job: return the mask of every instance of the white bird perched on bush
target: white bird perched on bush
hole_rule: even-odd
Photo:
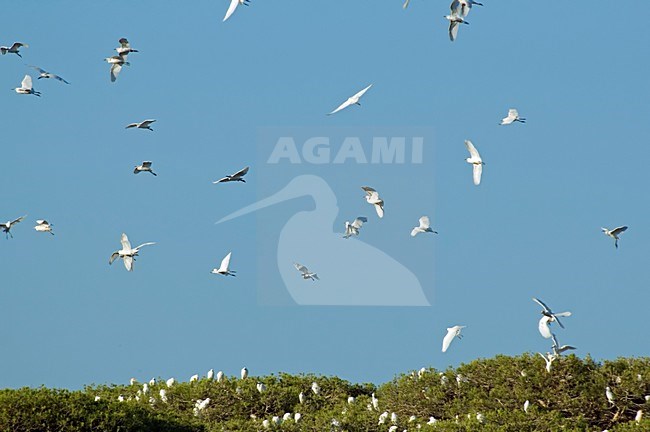
[[[190,383],[194,382],[197,382],[199,378],[199,375],[197,374],[195,374],[191,376],[189,381]]]
[[[378,425],[384,424],[388,418],[389,414],[387,411],[386,411],[381,414],[380,415],[378,421]]]
[[[35,90],[33,87],[32,79],[30,75],[25,75],[21,83],[21,87],[18,87],[14,89],[18,94],[31,94],[40,97],[41,93]]]
[[[302,416],[300,413],[295,413],[294,416],[294,422],[298,423]]]
[[[154,386],[156,384],[156,380],[157,379],[153,378],[149,381],[149,385],[152,386]]]
[[[614,239],[615,241],[615,247],[618,248],[618,245],[619,235],[626,231],[629,228],[626,226],[621,226],[610,230],[606,228],[601,228],[602,232],[606,235]]]
[[[509,109],[507,117],[503,118],[500,123],[500,125],[509,125],[515,122],[525,123],[526,119],[520,117],[518,111],[515,109],[510,108],[512,109]]]
[[[607,399],[610,404],[614,404],[615,402],[615,398],[613,393],[610,387],[608,385],[605,390],[606,397]]]
[[[208,380],[212,380],[214,377],[214,369],[210,369],[207,373],[206,377]]]
[[[321,389],[318,383],[317,382],[313,382],[311,386],[311,391],[312,389],[313,393],[317,395],[320,394]]]
[[[347,239],[352,236],[359,236],[359,231],[363,224],[367,222],[367,217],[358,217],[351,223],[347,221],[345,223],[345,233],[343,237]]]
[[[39,232],[48,232],[52,235],[54,235],[52,228],[54,225],[50,224],[47,220],[37,220],[34,229]]]
[[[216,375],[216,378],[217,382],[221,382],[223,380],[224,376],[224,375],[223,371],[218,371]]]
[[[298,396],[299,400],[300,403],[303,404],[305,402],[306,398],[305,394],[302,392],[300,392]]]
[[[226,276],[236,276],[237,271],[229,269],[229,265],[231,258],[231,252],[229,252],[222,260],[219,268],[216,268],[212,269],[211,273],[214,274],[218,274]]]
[[[346,108],[351,105],[361,105],[359,102],[360,98],[371,88],[373,84],[368,85],[368,86],[347,99],[347,100],[334,110],[327,115],[332,115]]]
[[[240,372],[240,376],[242,380],[246,379],[248,375],[248,370],[245,366],[244,368],[242,368]]]
[[[264,393],[262,392],[266,391],[266,387],[265,384],[258,382],[256,385],[256,387],[259,393]]]
[[[371,400],[372,406],[374,410],[379,410],[379,402],[377,397],[376,399],[375,393],[372,393],[371,396]]]
[[[447,329],[447,333],[443,339],[442,346],[442,353],[446,352],[455,337],[462,339],[461,330],[467,326],[463,326],[457,325]]]
[[[168,388],[173,386],[175,383],[175,378],[171,377],[173,378],[169,378],[166,382],[166,384]]]
[[[164,389],[160,389],[159,393],[161,401],[165,403],[169,402],[168,401],[166,394],[166,390]]]
[[[530,404],[529,400],[526,400],[523,407],[524,410],[527,414],[527,412],[529,408]]]
[[[412,237],[415,237],[417,234],[422,233],[430,232],[431,233],[437,234],[437,232],[431,229],[430,224],[430,220],[428,216],[423,216],[419,218],[419,226],[416,227],[412,229],[411,234]]]

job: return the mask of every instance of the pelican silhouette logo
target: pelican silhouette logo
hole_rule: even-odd
[[[315,130],[311,128],[261,129],[258,142],[257,189],[259,200],[220,219],[217,224],[228,224],[230,229],[239,229],[238,224],[250,226],[252,217],[257,218],[257,234],[254,248],[257,252],[258,298],[262,303],[278,305],[387,306],[428,306],[433,284],[433,237],[413,239],[410,235],[412,224],[426,212],[436,226],[433,211],[433,171],[426,158],[432,134],[429,129],[405,130],[389,130],[382,128]],[[376,190],[384,202],[382,216],[365,199],[366,193],[361,187],[371,187]],[[355,236],[346,235],[346,222],[356,218],[367,219]],[[414,190],[413,184],[425,186]]]

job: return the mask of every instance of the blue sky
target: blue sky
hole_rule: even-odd
[[[2,136],[0,221],[28,215],[13,231],[15,239],[0,239],[0,330],[4,354],[0,360],[0,387],[49,386],[76,388],[88,384],[174,376],[180,380],[212,368],[234,375],[245,364],[253,375],[277,372],[335,374],[349,380],[383,382],[404,371],[430,366],[442,369],[481,357],[550,349],[537,331],[538,309],[530,297],[539,296],[555,309],[574,311],[557,337],[598,359],[648,355],[647,347],[639,343],[647,333],[649,225],[643,171],[650,150],[644,141],[648,134],[647,27],[628,23],[621,31],[619,5],[597,2],[570,14],[544,2],[490,1],[472,11],[454,44],[447,38],[448,1],[413,1],[405,12],[400,1],[253,1],[222,24],[228,1],[193,1],[191,7],[159,2],[11,2],[29,15],[29,19],[4,20],[0,43],[26,42],[22,59],[10,54],[0,57]],[[259,132],[265,128],[331,128],[385,127],[402,130],[431,129],[434,137],[426,158],[430,185],[388,174],[349,170],[334,183],[336,190],[351,190],[349,201],[340,201],[336,230],[362,210],[372,217],[356,178],[371,179],[388,203],[385,231],[368,223],[366,239],[401,254],[422,280],[432,307],[374,307],[270,306],[260,301],[260,287],[267,275],[258,274],[259,225],[270,215],[285,214],[311,204],[301,200],[226,224],[214,225],[218,219],[257,200],[265,187],[259,166]],[[107,262],[124,231],[134,243],[159,242],[143,251],[132,274]],[[24,65],[36,65],[65,77],[72,85],[35,79],[41,98],[11,92],[31,70]],[[138,50],[115,84],[110,82],[106,58],[123,36]],[[429,214],[439,235],[410,243],[394,239],[398,229],[410,230],[421,214]],[[482,185],[473,186],[464,140],[472,139],[486,163]],[[465,337],[444,354],[439,351],[446,326],[466,324]],[[226,279],[208,273],[230,249],[239,277]],[[361,103],[331,117],[323,115],[369,83],[374,84]],[[211,181],[251,163],[247,184],[212,185]],[[401,208],[412,209],[414,220],[388,219],[388,207],[398,196]],[[497,127],[509,107],[517,107],[528,124]],[[617,250],[599,228],[628,225]],[[156,117],[155,131],[123,130],[126,123]],[[147,158],[160,176],[132,175],[132,167]],[[55,225],[55,237],[33,231],[34,221],[45,217]],[[638,3],[636,16],[644,16],[650,5]]]

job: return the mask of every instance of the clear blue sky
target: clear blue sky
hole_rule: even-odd
[[[26,12],[29,18],[3,20],[0,43],[26,42],[22,59],[10,54],[0,57],[2,132],[0,221],[28,214],[28,219],[13,228],[15,239],[0,239],[0,336],[2,343],[0,387],[49,386],[76,388],[89,384],[175,376],[183,380],[212,368],[234,375],[245,364],[254,375],[278,372],[334,374],[353,381],[385,382],[398,373],[430,365],[441,369],[480,357],[548,350],[551,346],[537,333],[538,307],[529,298],[537,295],[556,309],[574,311],[557,337],[598,359],[649,355],[647,344],[639,343],[648,335],[650,212],[643,173],[649,156],[647,25],[631,22],[620,25],[620,4],[595,1],[575,12],[542,2],[490,1],[473,9],[454,44],[447,38],[448,1],[413,1],[405,12],[399,0],[253,1],[222,24],[228,0],[212,0],[180,5],[172,2],[10,2],[4,9]],[[269,217],[314,206],[304,199],[215,226],[216,220],[265,196],[258,142],[263,128],[366,128],[376,126],[408,131],[420,127],[433,130],[433,144],[427,147],[426,168],[431,182],[351,169],[332,183],[337,190],[349,190],[349,201],[340,201],[335,230],[362,211],[371,219],[361,237],[402,258],[420,279],[431,307],[342,307],[275,305],[261,294],[280,279],[278,274],[259,274],[260,246],[267,241],[256,227]],[[136,243],[159,242],[143,251],[132,274],[107,262],[123,231]],[[72,84],[34,80],[42,98],[12,93],[29,70],[27,63],[61,75]],[[105,57],[113,55],[119,37],[127,37],[137,50],[115,84],[110,82]],[[388,206],[383,228],[363,199],[359,177],[379,189]],[[486,163],[482,185],[473,187],[464,139],[472,139]],[[438,237],[396,239],[398,230],[408,233],[421,214],[430,214]],[[465,337],[444,354],[439,351],[446,326],[466,324]],[[361,103],[331,117],[323,115],[369,83],[375,83]],[[238,277],[225,279],[208,273],[230,249]],[[250,164],[247,184],[212,185],[211,181]],[[500,128],[497,124],[510,107],[517,107],[529,123]],[[599,228],[630,225],[617,250]],[[156,117],[155,131],[123,130],[126,123]],[[134,164],[152,159],[159,176],[132,175]],[[33,231],[34,221],[45,217],[55,225],[55,237]],[[412,210],[410,219],[389,219],[399,208]],[[650,4],[636,3],[635,17],[648,16]]]

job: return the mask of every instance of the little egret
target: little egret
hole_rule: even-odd
[[[210,369],[207,373],[206,379],[207,378],[209,380],[213,380],[214,376],[214,369]]]
[[[610,230],[606,228],[601,228],[604,234],[614,239],[615,241],[615,247],[618,248],[618,245],[619,235],[626,231],[629,228],[626,226],[621,226]]]
[[[446,352],[454,338],[457,337],[460,339],[462,339],[461,330],[467,326],[464,326],[457,325],[447,329],[447,333],[444,338],[442,344],[442,353]]]
[[[54,79],[62,82],[66,84],[70,84],[70,83],[61,77],[55,74],[49,72],[39,67],[33,66],[29,66],[32,68],[38,71],[39,75],[37,79]]]
[[[18,218],[11,221],[8,221],[4,223],[0,223],[0,229],[6,234],[6,238],[9,238],[10,235],[12,239],[13,238],[13,234],[11,232],[11,228],[16,224],[20,222],[25,219],[26,216],[22,216]]]
[[[121,241],[122,249],[115,251],[111,256],[109,260],[109,265],[113,263],[114,260],[118,258],[122,258],[127,271],[132,271],[134,262],[136,256],[139,256],[139,252],[142,247],[155,244],[155,242],[150,242],[144,243],[134,248],[132,248],[128,238],[126,234],[122,232]]]
[[[568,311],[564,312],[558,313],[553,312],[546,304],[533,296],[532,300],[539,304],[544,309],[540,313],[545,316],[549,318],[549,322],[556,321],[561,328],[564,328],[564,326],[561,322],[558,317],[568,317],[572,315],[572,313]]]
[[[465,144],[470,154],[470,157],[466,159],[466,162],[473,165],[473,178],[474,184],[478,186],[480,184],[481,180],[483,166],[484,164],[478,151],[470,140],[465,140]]]
[[[249,171],[249,167],[248,166],[244,168],[231,175],[228,175],[220,179],[213,182],[213,184],[215,184],[225,182],[234,182],[232,181],[241,182],[246,182],[243,178],[248,172]]]
[[[605,390],[606,397],[609,403],[613,405],[615,404],[615,398],[613,393],[610,387],[608,385]]]
[[[32,79],[30,75],[25,75],[21,83],[21,87],[18,87],[14,89],[18,94],[31,94],[40,97],[41,93],[33,89]]]
[[[219,268],[216,268],[212,269],[211,273],[214,274],[220,274],[226,276],[235,276],[236,271],[232,270],[229,269],[229,265],[231,257],[231,252],[229,252],[222,260]]]
[[[424,233],[429,232],[436,234],[437,234],[437,232],[431,229],[430,226],[430,220],[428,216],[423,216],[419,218],[419,226],[413,228],[410,235],[413,237],[420,233]]]
[[[111,82],[115,82],[124,65],[130,66],[130,64],[127,60],[127,55],[125,54],[110,57],[103,59],[111,65],[110,74]]]
[[[309,271],[309,269],[303,265],[298,263],[294,263],[295,268],[300,272],[303,279],[308,280],[306,279],[311,279],[312,281],[319,280],[319,278],[317,274]]]
[[[4,46],[0,46],[0,52],[3,56],[4,55],[8,53],[12,53],[22,58],[21,54],[19,53],[19,49],[22,47],[28,48],[29,46],[30,45],[18,42],[14,42],[11,46],[11,47]]]
[[[242,368],[240,372],[240,376],[242,380],[246,379],[248,375],[248,370],[245,366],[244,368]]]
[[[351,223],[347,221],[345,223],[345,234],[343,237],[347,239],[353,236],[358,236],[361,228],[363,224],[367,222],[367,217],[358,217]]]
[[[127,55],[133,52],[138,52],[138,50],[132,49],[129,42],[126,38],[120,38],[118,42],[120,43],[120,47],[114,49],[117,51],[118,55]]]
[[[379,218],[383,218],[384,214],[384,202],[379,196],[378,192],[374,189],[367,186],[361,187],[366,193],[365,199],[368,203],[374,206],[377,214]]]
[[[141,172],[148,172],[155,176],[157,176],[157,174],[151,169],[152,161],[143,161],[141,165],[138,165],[134,167],[134,172],[132,173],[137,174]]]
[[[223,22],[224,22],[229,19],[236,9],[240,4],[247,6],[249,5],[249,0],[231,0],[231,2],[225,16],[224,15]]]
[[[349,98],[337,108],[333,111],[327,115],[332,115],[346,108],[351,105],[361,105],[359,102],[360,98],[371,88],[373,84],[370,84],[365,88]]]
[[[526,119],[520,117],[517,110],[512,108],[510,109],[509,109],[507,117],[503,118],[500,124],[501,125],[509,125],[515,122],[525,123]]]
[[[152,131],[151,124],[152,124],[157,121],[154,119],[148,119],[142,121],[138,123],[131,123],[126,126],[125,129],[134,128],[142,129],[146,129]]]
[[[37,224],[34,228],[36,231],[41,232],[48,232],[52,235],[54,235],[52,228],[54,225],[50,224],[47,220],[37,220],[36,223]]]

